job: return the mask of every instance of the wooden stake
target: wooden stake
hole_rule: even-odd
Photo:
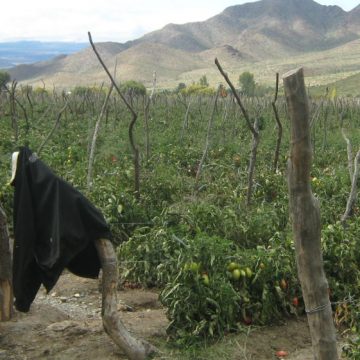
[[[11,319],[13,311],[13,304],[12,279],[12,273],[11,269],[12,259],[9,241],[9,235],[8,233],[6,215],[0,204],[0,321],[7,321]]]
[[[332,311],[328,293],[328,283],[324,272],[321,248],[321,234],[320,213],[318,200],[312,194],[310,182],[310,174],[312,155],[309,120],[309,109],[302,68],[288,72],[283,77],[285,92],[291,123],[291,151],[288,166],[288,181],[291,215],[292,215],[297,267],[307,314],[315,360],[337,360],[336,334],[332,316]]]
[[[116,255],[112,243],[106,239],[99,239],[95,244],[101,261],[103,274],[102,291],[102,311],[103,325],[106,332],[112,339],[125,353],[130,360],[142,360],[147,359],[150,355],[156,353],[157,349],[147,342],[143,340],[139,340],[131,336],[130,334],[123,324],[118,314],[117,303],[117,283],[118,279],[117,272],[117,266]]]

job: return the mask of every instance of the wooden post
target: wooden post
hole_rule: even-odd
[[[157,351],[155,347],[143,340],[139,340],[132,337],[119,318],[117,306],[117,286],[118,280],[117,273],[117,266],[116,255],[112,243],[106,239],[100,239],[95,242],[102,266],[103,277],[102,282],[102,311],[103,325],[106,332],[112,339],[125,353],[130,360],[144,360]]]
[[[332,311],[328,293],[328,285],[324,271],[321,247],[321,229],[319,203],[312,193],[310,182],[310,174],[312,155],[309,120],[309,109],[302,68],[288,72],[283,78],[286,100],[288,106],[291,124],[291,151],[288,166],[288,181],[290,204],[290,209],[293,221],[293,228],[297,267],[307,314],[315,360],[337,360],[336,334],[332,316]]]
[[[13,303],[12,280],[12,270],[11,272],[12,261],[9,240],[9,236],[7,226],[7,222],[5,213],[3,209],[0,204],[0,321],[7,321],[11,319],[13,311]]]

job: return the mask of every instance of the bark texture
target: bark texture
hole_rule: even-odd
[[[106,239],[101,239],[96,241],[96,247],[101,261],[103,274],[102,291],[102,311],[103,325],[106,332],[112,339],[125,353],[130,360],[144,360],[156,352],[156,348],[144,340],[138,340],[131,335],[125,327],[120,318],[117,307],[117,280],[118,282],[116,255],[112,243]]]
[[[309,119],[309,108],[304,81],[303,70],[297,69],[284,75],[283,79],[286,99],[289,111],[291,126],[291,151],[288,166],[288,180],[291,216],[292,215],[296,257],[299,278],[301,283],[311,336],[314,358],[316,360],[337,360],[336,334],[332,316],[332,311],[328,293],[328,283],[324,272],[321,248],[321,229],[319,203],[312,193],[310,182],[310,173],[312,158]]]
[[[11,264],[12,264],[8,230],[6,216],[4,211],[0,204],[0,321],[7,321],[11,319],[13,311],[13,307],[12,278]]]
[[[283,129],[282,126],[279,116],[278,111],[276,104],[278,96],[279,80],[279,73],[276,73],[276,85],[274,99],[272,102],[272,106],[277,126],[278,130],[278,133],[276,146],[274,159],[273,170],[274,168],[274,173],[276,173],[278,166],[279,157],[282,138]]]

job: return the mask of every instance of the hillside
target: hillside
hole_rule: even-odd
[[[360,71],[358,73],[337,81],[330,83],[326,85],[315,87],[311,89],[311,94],[316,95],[321,95],[325,94],[327,88],[331,90],[335,88],[337,96],[348,96],[348,95],[360,97],[360,90],[359,86],[360,82]]]
[[[111,69],[117,61],[120,80],[135,79],[150,85],[153,71],[157,72],[160,87],[174,86],[181,81],[197,81],[201,75],[206,74],[215,82],[220,81],[213,64],[214,57],[218,57],[231,73],[237,73],[243,69],[251,68],[254,73],[266,77],[259,80],[266,82],[277,71],[288,71],[288,65],[304,58],[310,73],[319,81],[319,76],[341,74],[344,78],[360,64],[359,58],[350,60],[355,49],[352,45],[360,38],[360,5],[348,13],[337,6],[323,6],[312,0],[263,0],[229,7],[221,13],[205,21],[189,23],[181,25],[169,24],[159,30],[149,33],[138,39],[123,44],[117,43],[99,43],[97,47]],[[41,80],[60,86],[71,86],[82,84],[93,84],[107,80],[91,49],[87,48],[75,54],[58,57],[53,60],[34,64],[17,66],[9,71],[13,78],[35,84]],[[335,56],[340,60],[336,64],[330,61],[329,56]],[[342,49],[341,57],[337,56],[340,48]]]

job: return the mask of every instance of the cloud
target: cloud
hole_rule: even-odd
[[[23,39],[74,41],[87,41],[87,31],[91,31],[95,41],[115,41],[124,42],[139,37],[148,32],[161,28],[169,23],[181,23],[204,20],[218,13],[228,6],[250,1],[218,0],[154,0],[150,1],[142,0],[104,0],[100,1],[82,0],[64,0],[57,2],[46,0],[12,0],[2,2],[2,20],[0,36],[0,41]],[[346,7],[354,6],[354,1],[328,1],[324,0],[320,3],[337,3]]]

